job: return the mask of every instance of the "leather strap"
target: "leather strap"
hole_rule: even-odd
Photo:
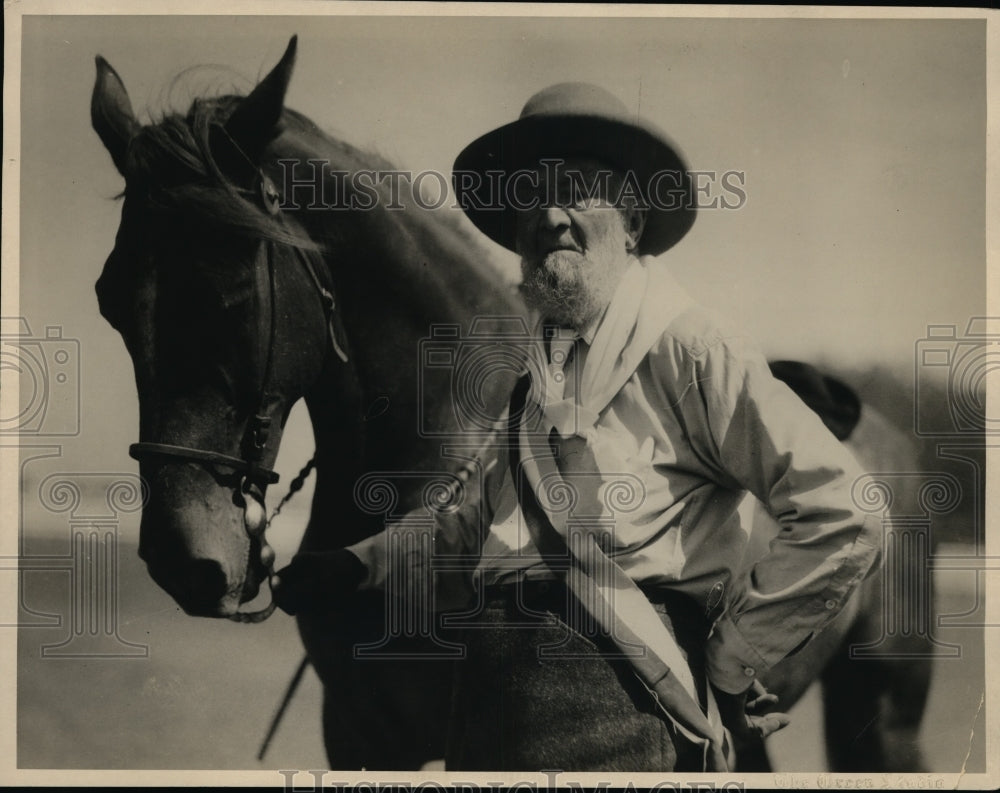
[[[219,453],[187,447],[147,442],[131,444],[128,453],[133,459],[140,460],[147,456],[157,456],[174,457],[192,461],[224,466],[244,474],[254,481],[259,481],[269,484],[275,484],[279,479],[279,475],[271,470],[256,466],[244,459]]]

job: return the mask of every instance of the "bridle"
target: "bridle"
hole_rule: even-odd
[[[260,540],[262,553],[267,547],[264,533],[281,507],[302,485],[302,481],[314,465],[314,459],[309,461],[275,511],[265,520],[264,504],[266,487],[279,481],[279,474],[262,464],[271,435],[271,413],[278,399],[271,391],[277,328],[275,261],[276,241],[263,238],[258,245],[254,261],[254,290],[259,331],[257,349],[257,406],[247,423],[240,445],[240,457],[187,446],[149,442],[134,443],[129,448],[129,455],[139,461],[150,458],[168,458],[210,466],[222,466],[240,474],[235,490],[243,501],[245,530],[250,537]],[[330,347],[343,363],[348,363],[342,328],[338,320],[332,284],[325,286],[319,275],[323,268],[316,251],[292,244],[297,258],[303,266],[321,301]],[[256,169],[254,193],[262,206],[291,232],[302,232],[281,212],[280,197],[273,183],[260,169]],[[264,609],[254,612],[237,612],[228,618],[240,622],[262,622],[274,612],[275,604],[272,591],[271,600]],[[271,551],[266,567],[269,590],[274,576],[274,555]],[[255,501],[259,508],[250,508]]]

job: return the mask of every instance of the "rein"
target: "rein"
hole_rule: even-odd
[[[257,352],[259,378],[257,408],[247,423],[240,445],[241,457],[193,447],[151,442],[139,442],[129,446],[129,455],[136,460],[164,457],[213,466],[224,466],[242,474],[236,489],[244,503],[244,529],[250,537],[260,540],[262,563],[267,549],[267,578],[271,599],[267,606],[257,612],[238,612],[227,617],[232,620],[245,623],[257,623],[267,619],[275,609],[272,585],[275,555],[265,541],[265,531],[284,505],[299,490],[315,464],[314,456],[291,483],[289,490],[269,517],[265,518],[265,487],[279,482],[279,474],[262,464],[270,437],[271,422],[270,409],[275,401],[270,391],[277,333],[276,287],[273,240],[260,240],[254,263],[255,296],[258,309],[258,325],[261,329]],[[333,292],[320,279],[316,254],[295,246],[296,257],[303,266],[321,302],[331,349],[345,363],[349,360],[338,335]],[[263,208],[288,228],[292,223],[281,214],[279,196],[272,182],[261,170],[256,169],[255,191]],[[266,310],[266,323],[261,321]]]

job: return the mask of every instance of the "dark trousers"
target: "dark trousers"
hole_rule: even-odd
[[[579,632],[566,624],[573,600],[566,590],[555,581],[527,583],[488,589],[483,610],[473,619],[479,624],[465,629],[466,661],[459,663],[453,691],[453,709],[445,762],[448,770],[539,771],[543,770],[641,772],[702,770],[702,751],[675,732],[674,727],[655,710],[651,695],[634,675],[627,660],[614,658],[614,645],[594,631]],[[697,680],[704,680],[704,647],[708,626],[705,617],[690,599],[672,592],[654,599],[654,606],[684,652]]]

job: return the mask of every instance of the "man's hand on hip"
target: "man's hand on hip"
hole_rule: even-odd
[[[755,680],[749,689],[739,694],[729,694],[714,688],[715,696],[724,725],[733,733],[734,739],[740,740],[764,739],[791,723],[787,713],[772,711],[778,700],[776,696],[767,692],[762,684]]]

